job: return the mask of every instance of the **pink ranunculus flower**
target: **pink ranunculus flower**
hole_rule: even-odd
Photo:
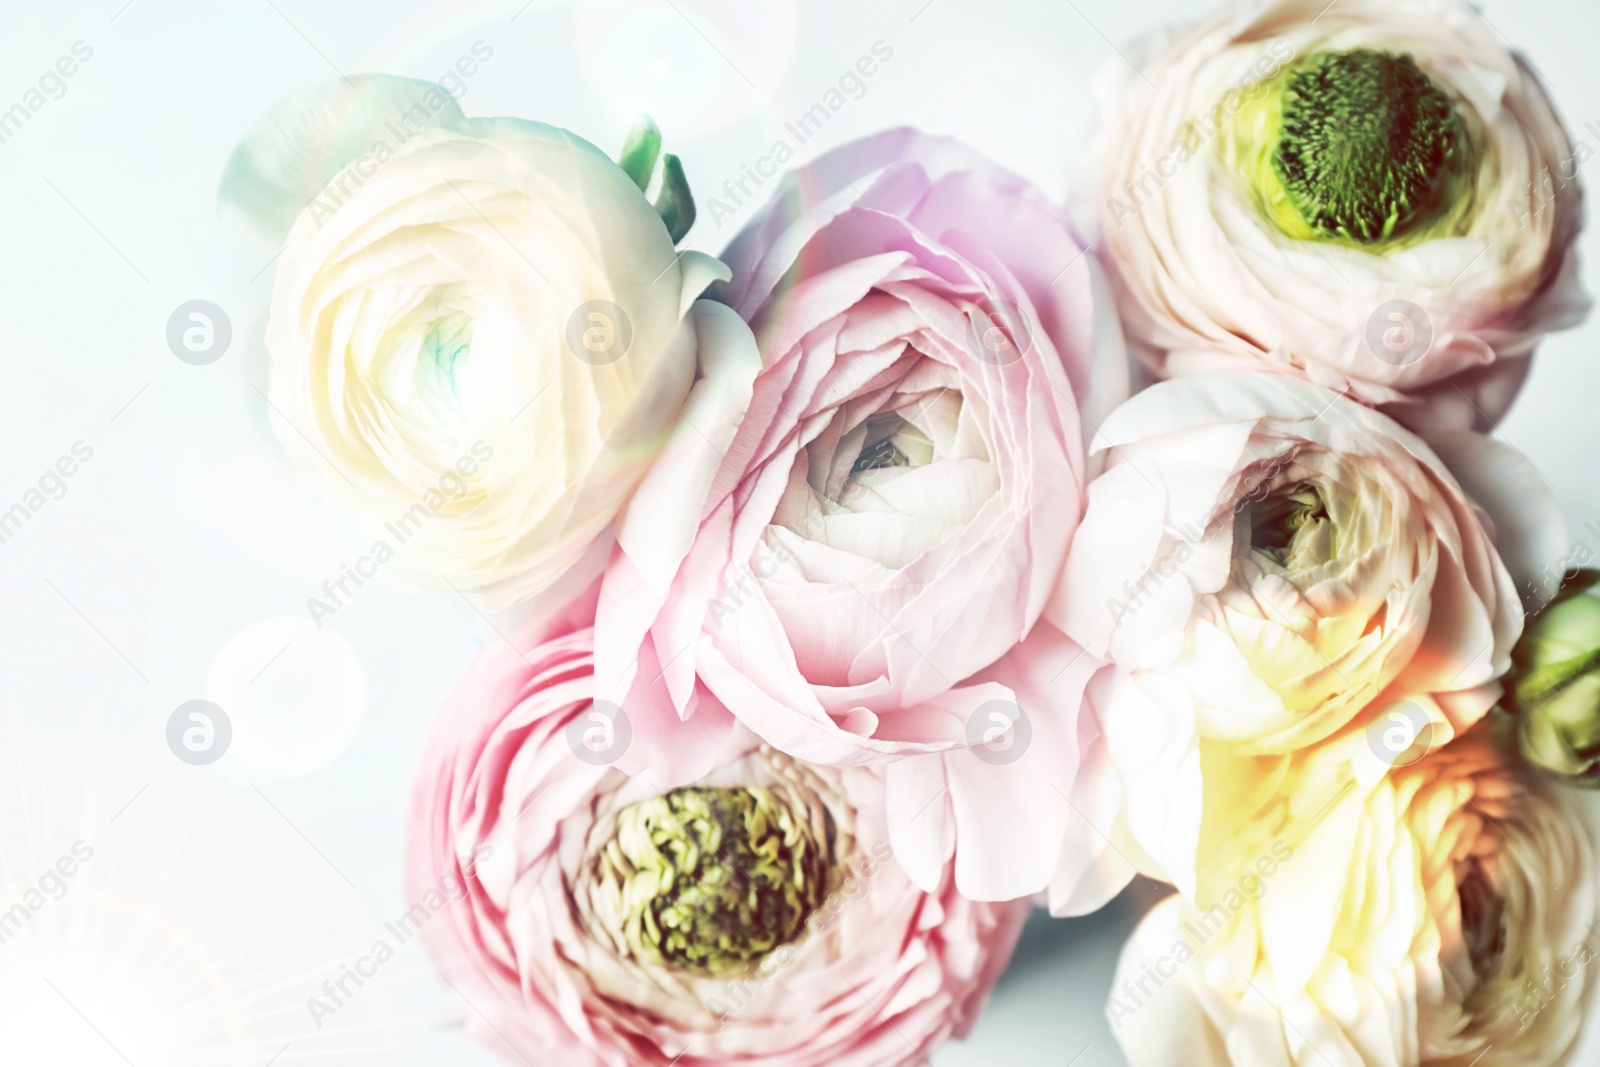
[[[692,722],[650,737],[659,709],[630,697],[621,714],[597,698],[591,630],[577,609],[527,643],[486,651],[442,711],[414,794],[407,881],[412,900],[440,885],[463,887],[423,931],[443,976],[472,1007],[463,1012],[475,1037],[507,1053],[509,1060],[577,1067],[707,1067],[734,1062],[759,1067],[889,1067],[923,1062],[934,1045],[968,1030],[1009,957],[1029,906],[1023,901],[989,905],[960,897],[947,870],[933,893],[915,887],[895,859],[889,837],[885,772],[880,768],[814,766],[779,753],[742,728],[704,731],[703,723],[732,721],[708,696]],[[639,744],[670,746],[707,769],[695,782],[669,790],[652,773],[626,774]]]
[[[754,327],[762,359],[745,415],[723,446],[669,449],[653,467],[618,531],[619,550],[606,577],[597,626],[597,671],[605,689],[626,687],[641,643],[653,650],[675,705],[687,716],[698,680],[765,742],[800,759],[836,765],[901,760],[889,773],[906,805],[893,824],[894,848],[928,891],[953,851],[961,891],[979,899],[1004,899],[1042,890],[1058,867],[1054,845],[1075,822],[1087,855],[1106,850],[1070,805],[1099,729],[1076,714],[1095,662],[1056,632],[1034,631],[1080,516],[1087,477],[1080,409],[1092,420],[1127,391],[1121,339],[1086,252],[1058,210],[1024,181],[948,140],[899,129],[839,148],[787,177],[769,205],[725,251],[735,280],[713,291]],[[1022,707],[1040,753],[1004,765],[972,758],[967,742],[990,734],[997,701]],[[692,507],[701,519],[691,540],[663,534],[661,518]]]
[[[1272,802],[1272,786],[1293,773],[1332,793],[1353,776],[1366,782],[1470,727],[1496,702],[1524,616],[1513,572],[1529,573],[1562,542],[1563,517],[1525,460],[1485,436],[1453,434],[1440,445],[1472,478],[1473,498],[1432,447],[1381,413],[1301,380],[1264,374],[1195,375],[1154,385],[1105,420],[1093,446],[1108,462],[1089,490],[1089,505],[1048,617],[1092,654],[1114,665],[1090,687],[1110,759],[1124,783],[1126,822],[1156,863],[1152,872],[1192,891],[1204,827],[1225,838],[1231,814]],[[1307,775],[1303,760],[1315,750],[1315,773]]]
[[[1579,169],[1588,148],[1575,148],[1538,74],[1466,0],[1236,0],[1178,30],[1154,35],[1106,66],[1098,88],[1104,109],[1094,196],[1102,234],[1097,250],[1111,270],[1131,348],[1160,376],[1252,369],[1302,377],[1381,407],[1412,428],[1484,429],[1510,407],[1541,337],[1581,321],[1588,308],[1575,246],[1584,219]]]

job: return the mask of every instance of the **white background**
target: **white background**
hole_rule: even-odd
[[[95,852],[20,936],[0,946],[0,1063],[115,1065],[491,1064],[454,1026],[468,1008],[434,981],[418,945],[408,945],[337,1015],[314,1028],[304,1002],[405,908],[399,887],[404,808],[425,725],[447,686],[493,632],[461,598],[371,584],[314,639],[294,640],[308,597],[371,539],[332,514],[286,465],[266,426],[258,334],[273,278],[269,258],[217,221],[214,188],[224,159],[252,121],[286,93],[344,72],[383,71],[434,78],[480,39],[495,49],[462,100],[468,114],[529,116],[567,127],[614,151],[634,110],[650,109],[701,195],[702,217],[689,243],[715,253],[749,213],[713,226],[706,198],[755,159],[879,40],[894,56],[799,155],[900,122],[962,137],[1061,197],[1089,117],[1089,79],[1131,37],[1186,7],[1101,0],[789,0],[406,3],[401,0],[115,0],[42,4],[0,0],[0,111],[80,39],[94,55],[0,152],[0,511],[81,440],[94,455],[0,552],[0,908],[7,907],[79,840]],[[1141,902],[1127,900],[1095,920],[1035,924],[973,1040],[937,1054],[939,1067],[1003,1062],[1083,1066],[1122,1063],[1101,1010],[1117,948]],[[1557,489],[1584,540],[1600,548],[1600,481],[1594,478],[1600,322],[1548,341],[1525,392],[1501,431]],[[1591,0],[1493,0],[1486,12],[1541,68],[1578,137],[1600,150],[1600,81],[1600,7]],[[180,764],[163,741],[167,718],[182,701],[222,693],[234,702],[235,748],[206,769]],[[172,309],[196,297],[215,301],[231,315],[236,341],[222,361],[200,368],[176,360],[163,339]],[[1587,263],[1600,259],[1594,231],[1584,237]]]

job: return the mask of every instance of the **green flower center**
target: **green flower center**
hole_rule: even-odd
[[[410,385],[440,399],[454,408],[460,401],[462,361],[470,357],[475,324],[472,314],[452,301],[441,302],[433,317],[420,324],[420,338],[415,380]]]
[[[764,788],[753,787],[686,787],[629,806],[618,813],[615,836],[594,859],[596,877],[620,886],[622,938],[631,954],[682,970],[714,976],[746,970],[774,949],[799,937],[806,921],[826,899],[834,858],[834,832],[826,814],[821,827]]]
[[[1409,56],[1364,50],[1320,53],[1289,75],[1284,90],[1279,138],[1270,162],[1292,206],[1316,234],[1370,245],[1401,237],[1437,218],[1449,205],[1451,193],[1471,169],[1471,146],[1467,131],[1450,98]]]
[[[1334,556],[1334,524],[1319,490],[1308,482],[1296,482],[1274,490],[1249,506],[1250,548],[1284,570],[1306,569]]]

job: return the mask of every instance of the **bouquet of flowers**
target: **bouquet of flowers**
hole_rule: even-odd
[[[1460,0],[1251,0],[1152,38],[1100,80],[1102,126],[1069,210],[960,143],[899,128],[833,150],[776,180],[771,200],[718,257],[678,247],[696,218],[688,168],[642,118],[615,159],[572,132],[518,118],[468,118],[441,85],[367,74],[303,92],[266,114],[229,161],[222,204],[280,252],[268,331],[271,419],[283,446],[346,508],[388,522],[409,580],[472,595],[496,620],[493,640],[440,712],[414,789],[408,870],[413,893],[451,887],[426,938],[441,975],[472,1003],[474,1034],[516,1060],[589,1066],[908,1065],[971,1027],[1034,905],[1060,917],[1095,912],[1138,877],[1172,887],[1127,944],[1105,1011],[1132,1064],[1559,1064],[1571,1057],[1590,990],[1600,887],[1578,787],[1600,782],[1600,599],[1569,557],[1561,507],[1523,457],[1487,433],[1513,401],[1540,338],[1586,314],[1574,247],[1582,215],[1571,142],[1538,75]]]

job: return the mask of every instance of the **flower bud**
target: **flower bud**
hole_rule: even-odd
[[[1591,587],[1600,577],[1600,572],[1584,571],[1569,579],[1558,598],[1544,610],[1526,632],[1514,655],[1516,669],[1512,691],[1514,706],[1519,715],[1519,743],[1524,756],[1535,765],[1587,786],[1600,787],[1600,596]]]

